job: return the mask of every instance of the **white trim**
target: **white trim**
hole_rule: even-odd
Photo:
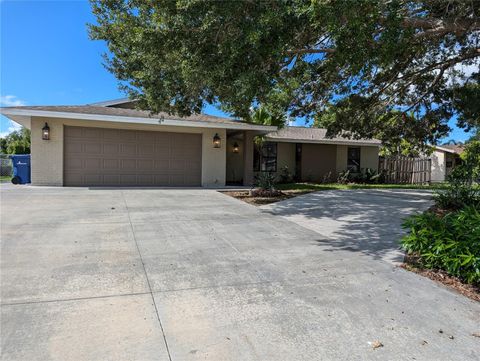
[[[112,100],[99,102],[89,104],[87,105],[94,106],[99,106],[106,107],[121,104],[132,102],[132,100],[128,98],[119,98],[121,99],[116,99]]]
[[[272,126],[266,126],[243,123],[233,124],[235,123],[226,123],[202,121],[197,121],[173,119],[150,118],[119,116],[65,112],[25,109],[16,109],[0,108],[0,114],[7,115],[22,115],[44,117],[60,118],[86,120],[111,122],[120,123],[153,124],[168,126],[190,127],[205,128],[253,130],[269,132],[276,131],[278,127]]]
[[[346,140],[345,141],[339,140],[322,139],[322,140],[303,139],[289,138],[278,138],[266,136],[265,139],[272,142],[300,143],[317,144],[331,144],[338,145],[361,146],[371,146],[380,147],[383,145],[380,143],[371,143],[358,141],[354,142]]]

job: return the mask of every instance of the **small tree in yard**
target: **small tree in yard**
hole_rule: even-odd
[[[30,147],[31,143],[30,134],[30,130],[26,128],[21,128],[20,130],[14,131],[7,135],[3,138],[0,138],[0,143],[1,153],[8,154],[30,154]]]

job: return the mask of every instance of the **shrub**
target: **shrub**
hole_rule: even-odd
[[[421,265],[427,268],[444,270],[450,275],[458,277],[467,283],[480,285],[480,210],[472,205],[455,212],[450,212],[444,215],[439,215],[431,211],[411,217],[405,221],[403,226],[409,229],[410,233],[402,238],[401,242],[402,246],[408,253],[419,256]]]
[[[289,168],[286,164],[285,166],[281,167],[279,175],[279,183],[289,183],[292,181],[293,177],[290,171],[289,172]]]
[[[437,206],[442,209],[452,210],[456,210],[460,209],[464,207],[473,206],[480,210],[480,188],[477,186],[470,185],[459,182],[452,182],[452,180],[449,184],[447,189],[443,190],[436,191],[434,195],[434,199]]]
[[[372,184],[376,183],[380,183],[382,179],[382,174],[373,169],[369,168],[363,168],[358,172],[354,172],[347,170],[340,172],[336,181],[341,184],[351,183]]]
[[[337,183],[341,184],[345,184],[349,182],[350,176],[350,170],[347,170],[339,172],[337,180]]]
[[[254,186],[262,190],[270,191],[274,191],[276,182],[275,180],[275,176],[273,173],[267,172],[260,172],[255,175],[254,180]]]
[[[443,191],[438,191],[434,196],[437,206],[444,209],[459,209],[468,206],[473,206],[480,210],[480,187],[478,184],[480,176],[480,141],[473,141],[466,146],[465,151],[461,154],[462,164],[456,166],[449,177],[449,185],[447,189]]]

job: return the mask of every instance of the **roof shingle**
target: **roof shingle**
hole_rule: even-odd
[[[295,127],[289,126],[274,132],[270,133],[266,136],[267,140],[278,141],[304,141],[313,143],[334,144],[356,144],[375,145],[380,146],[382,141],[375,139],[350,139],[346,137],[337,136],[329,139],[326,135],[328,130],[322,128],[304,127]]]

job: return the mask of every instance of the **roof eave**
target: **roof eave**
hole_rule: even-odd
[[[452,149],[446,148],[444,148],[440,146],[436,146],[435,145],[434,150],[437,150],[453,154],[461,154],[461,151],[460,153]]]
[[[51,111],[13,108],[0,108],[0,113],[8,117],[9,115],[14,116],[20,115],[29,116],[60,118],[86,120],[122,123],[147,124],[151,125],[187,127],[208,128],[227,129],[254,130],[266,133],[276,131],[278,127],[270,126],[266,126],[243,123],[233,124],[235,123],[225,123],[202,121],[196,121],[171,118],[161,118],[149,117],[151,118],[106,115]]]
[[[268,134],[265,138],[266,140],[274,142],[299,143],[318,144],[325,144],[342,145],[371,146],[380,147],[383,145],[380,143],[376,143],[357,141],[353,142],[348,140],[341,140],[325,139],[319,140],[313,139],[283,138],[269,137]]]
[[[99,102],[89,104],[87,105],[94,106],[99,106],[106,107],[111,106],[128,103],[134,101],[129,98],[119,98],[121,99],[116,99],[112,100]]]

